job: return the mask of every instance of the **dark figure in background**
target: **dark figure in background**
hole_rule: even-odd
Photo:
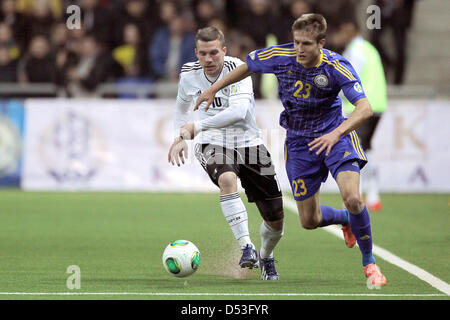
[[[52,27],[55,22],[55,19],[52,13],[48,2],[42,1],[35,1],[30,12],[30,16],[26,17],[29,21],[29,30],[30,36],[37,34],[42,34],[49,38]]]
[[[18,79],[17,74],[17,61],[12,59],[10,56],[8,47],[1,45],[0,48],[0,82],[17,82]]]
[[[99,84],[114,80],[123,75],[123,70],[113,59],[109,51],[103,49],[102,45],[93,34],[87,34],[82,40],[80,51],[81,53],[78,63],[67,71],[69,83],[68,88],[71,95],[82,96],[92,95]]]
[[[347,16],[356,15],[360,8],[360,0],[340,0],[336,1],[322,0],[316,0],[314,1],[310,1],[312,10],[312,12],[317,12],[321,14],[326,18],[329,30],[332,31],[337,29],[339,25],[340,21],[340,17],[345,14]],[[342,53],[343,48],[336,47],[332,40],[331,42],[330,35],[332,33],[327,33],[326,38],[326,48],[338,53]]]
[[[149,77],[149,69],[147,55],[147,49],[141,35],[139,28],[136,24],[130,23],[123,27],[123,44],[115,48],[112,52],[114,60],[121,65],[124,70],[125,77]]]
[[[24,58],[23,65],[19,74],[19,79],[21,83],[54,83],[56,73],[54,60],[51,54],[49,40],[43,35],[35,35],[31,40],[27,54]]]
[[[114,38],[114,32],[112,32],[112,23],[111,19],[112,17],[111,10],[106,8],[99,5],[99,0],[80,0],[80,3],[82,15],[82,27],[85,33],[89,33],[95,35],[96,38],[103,43],[107,44],[109,49],[113,46]]]
[[[248,10],[243,14],[238,22],[238,29],[244,31],[255,43],[256,48],[262,48],[267,46],[267,36],[270,34],[277,34],[279,27],[278,20],[275,13],[273,13],[274,4],[268,0],[248,0]],[[261,74],[253,74],[251,75],[254,85],[254,94],[256,99],[261,99],[262,97],[261,86],[262,78]]]
[[[404,82],[405,67],[407,62],[407,56],[406,52],[407,46],[407,35],[412,23],[412,17],[414,8],[415,0],[377,0],[374,4],[379,6],[381,10],[381,29],[373,29],[370,34],[370,40],[380,54],[385,70],[394,71],[393,83],[398,85]],[[395,56],[391,58],[386,49],[382,44],[383,33],[388,29],[392,29]]]
[[[272,6],[271,2],[267,0],[248,0],[248,10],[240,19],[238,23],[238,28],[244,31],[254,40],[257,47],[261,48],[266,46],[266,39],[268,34],[274,33],[273,29],[277,29],[277,21],[278,21],[273,13]]]
[[[29,35],[28,30],[29,20],[23,14],[16,11],[16,4],[15,0],[0,0],[0,21],[6,24],[10,27],[13,32],[13,37],[17,42],[20,48],[20,52],[24,52],[27,46],[29,39]]]
[[[160,27],[155,33],[149,45],[149,60],[155,77],[162,80],[177,81],[182,65],[188,62],[196,60],[195,51],[195,37],[193,33],[186,30],[183,16],[176,16],[171,19],[168,25]]]
[[[18,45],[13,37],[13,31],[9,25],[3,22],[0,22],[0,45],[3,46],[7,47],[9,52],[10,57],[14,60],[19,58],[22,53],[21,49]],[[26,49],[25,47],[24,50]]]
[[[312,12],[311,1],[305,0],[291,0],[285,5],[281,7],[281,15],[283,18],[279,21],[281,26],[278,31],[276,37],[277,35],[277,40],[278,44],[284,43],[288,43],[293,41],[291,34],[284,31],[288,30],[292,26],[293,22],[303,14],[307,13]]]
[[[140,37],[143,42],[147,42],[155,30],[158,22],[154,19],[149,19],[149,15],[153,13],[150,11],[155,9],[149,6],[150,1],[140,0],[125,0],[121,6],[117,9],[114,25],[115,34],[114,37],[114,47],[116,47],[124,44],[124,30],[126,25],[133,24],[138,27]]]
[[[213,0],[194,0],[192,3],[194,11],[194,16],[197,23],[198,28],[203,28],[209,26],[211,20],[218,17],[219,15],[217,11],[217,9],[212,1]]]

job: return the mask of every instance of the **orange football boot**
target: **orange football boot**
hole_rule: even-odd
[[[363,269],[364,273],[371,285],[376,286],[382,286],[386,285],[387,281],[386,277],[382,274],[379,268],[376,264],[369,264],[363,267]]]
[[[342,226],[342,229],[345,242],[348,248],[352,248],[354,247],[356,243],[356,239],[350,228],[350,224],[346,224],[348,225]]]

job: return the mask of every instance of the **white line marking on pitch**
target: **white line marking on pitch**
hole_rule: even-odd
[[[108,296],[120,295],[155,296],[266,296],[270,297],[279,296],[327,296],[331,297],[335,296],[339,297],[343,297],[347,296],[352,297],[434,297],[447,296],[444,294],[358,294],[322,293],[193,293],[153,292],[52,292],[34,292],[0,292],[0,295],[20,295],[43,296],[66,296],[87,295],[91,295],[95,296],[100,295],[110,295]]]
[[[397,256],[385,249],[373,244],[373,253],[384,260],[403,269],[419,278],[445,294],[450,296],[450,285],[444,281],[434,276],[421,268],[406,261]],[[295,200],[291,199],[292,198],[283,197],[283,201],[287,208],[293,212],[298,215],[297,206]],[[340,228],[333,225],[328,227],[320,228],[342,239],[344,239]]]

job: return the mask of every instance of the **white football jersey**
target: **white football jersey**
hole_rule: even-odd
[[[200,133],[196,138],[197,143],[206,143],[218,145],[230,148],[248,147],[263,144],[262,134],[256,123],[254,105],[254,97],[251,77],[247,77],[241,81],[227,87],[216,93],[214,101],[205,113],[205,102],[198,109],[200,121],[214,116],[239,102],[239,107],[246,108],[246,113],[243,119],[223,127],[211,128],[210,127]],[[199,95],[211,86],[214,82],[207,78],[199,62],[198,61],[184,64],[181,71],[178,89],[177,104],[187,105],[191,108],[195,103]],[[243,63],[240,59],[232,57],[225,56],[222,71],[215,81],[219,80],[234,69]],[[186,123],[186,115],[178,114],[174,119],[183,119],[182,123],[174,123],[179,127]],[[181,108],[177,108],[177,112],[182,112]]]

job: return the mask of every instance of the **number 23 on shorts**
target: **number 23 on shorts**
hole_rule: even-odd
[[[297,196],[302,196],[306,195],[307,191],[304,180],[302,179],[292,180],[292,184],[294,188],[294,196],[299,197]]]

